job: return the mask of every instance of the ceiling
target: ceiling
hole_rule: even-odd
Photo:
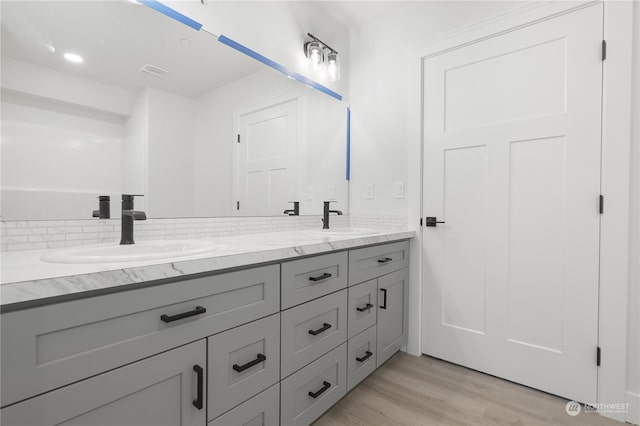
[[[130,89],[137,90],[149,86],[190,97],[195,97],[261,69],[263,65],[217,42],[215,37],[203,31],[199,32],[143,6],[125,1],[14,1],[1,0],[0,4],[2,21],[1,32],[1,57],[9,57],[92,80]],[[152,76],[138,70],[147,63],[167,70],[168,74],[163,77]],[[63,53],[69,51],[80,54],[85,59],[83,64],[73,64],[63,59]]]
[[[315,1],[314,3],[325,11],[331,17],[347,29],[354,29],[364,24],[374,20],[388,13],[393,10],[413,2],[405,0],[379,0],[375,1],[365,0],[336,0],[332,1]]]

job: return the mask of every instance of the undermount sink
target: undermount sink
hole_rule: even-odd
[[[371,235],[375,235],[380,233],[380,231],[370,229],[356,228],[352,228],[349,227],[345,228],[322,229],[306,230],[305,232],[315,235],[319,235],[331,237],[347,237],[356,236]]]
[[[221,246],[210,241],[190,240],[159,240],[155,241],[144,241],[129,245],[122,245],[115,243],[81,246],[57,250],[43,255],[40,260],[55,263],[94,263],[127,262],[154,260],[188,256],[218,250]]]

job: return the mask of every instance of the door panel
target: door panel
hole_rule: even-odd
[[[435,216],[446,223],[424,229],[422,348],[425,353],[582,402],[596,401],[597,368],[596,363],[598,296],[600,155],[602,66],[600,52],[602,37],[602,4],[598,4],[435,56],[424,60],[424,176],[423,209],[426,216]]]
[[[237,199],[239,203],[234,210],[239,215],[279,215],[287,206],[288,201],[295,199],[297,135],[298,124],[297,119],[297,101],[293,100],[243,115],[238,118],[238,131],[239,135],[237,167]]]

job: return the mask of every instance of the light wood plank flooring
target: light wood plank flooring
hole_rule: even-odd
[[[416,357],[399,352],[315,422],[314,426],[364,425],[368,426],[381,425],[389,426],[412,425],[533,425],[625,425],[595,414],[582,412],[577,416],[573,417],[566,414],[565,407],[567,400],[517,384],[427,356]]]

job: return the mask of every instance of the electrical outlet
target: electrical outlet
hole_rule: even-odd
[[[333,185],[329,185],[327,194],[328,200],[335,200],[335,186]]]
[[[314,188],[310,186],[305,188],[305,199],[310,201],[314,199]]]
[[[395,191],[394,191],[396,200],[397,199],[402,199],[405,197],[405,193],[404,182],[402,181],[397,181],[399,182],[395,182]]]
[[[375,190],[374,185],[373,183],[369,183],[365,185],[365,199],[374,199],[375,197]]]

